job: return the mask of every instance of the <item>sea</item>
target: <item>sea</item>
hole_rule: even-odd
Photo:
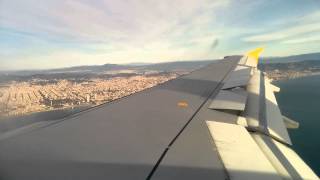
[[[299,129],[289,130],[290,137],[293,143],[293,148],[308,165],[313,169],[316,174],[320,175],[320,75],[316,75],[312,76],[308,76],[294,79],[277,81],[272,83],[281,88],[280,92],[275,94],[282,114],[300,123]],[[15,126],[22,126],[26,123],[30,123],[31,121],[56,120],[79,112],[90,107],[78,107],[80,108],[67,109],[45,112],[35,113],[33,114],[0,121],[0,133],[10,130],[12,127],[4,125],[10,121],[15,121],[16,122]]]
[[[289,134],[291,138],[293,144],[293,148],[300,156],[314,171],[319,177],[320,173],[320,75],[316,75],[312,76],[307,76],[294,79],[286,80],[282,80],[272,83],[281,88],[280,93],[276,93],[276,98],[282,114],[300,123],[300,125],[298,129],[289,130]]]

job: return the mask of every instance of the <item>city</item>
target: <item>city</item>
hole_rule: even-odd
[[[48,82],[38,79],[34,79],[30,81],[20,82],[11,82],[4,86],[0,86],[0,116],[8,116],[23,115],[28,113],[46,111],[57,109],[70,108],[83,105],[90,106],[94,106],[120,98],[154,86],[156,85],[177,77],[180,74],[174,73],[157,73],[159,74],[145,75],[134,75],[126,77],[121,76],[107,79],[94,78],[87,81],[78,82],[62,79],[52,82]]]

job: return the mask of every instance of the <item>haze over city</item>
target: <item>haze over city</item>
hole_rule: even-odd
[[[108,63],[119,64],[137,62],[143,62],[152,63],[168,61],[187,60],[214,59],[230,54],[240,54],[254,47],[261,46],[267,48],[263,56],[281,56],[317,52],[320,45],[320,11],[320,2],[315,0],[300,1],[296,0],[279,1],[247,1],[211,0],[189,1],[182,0],[174,1],[146,1],[138,0],[120,1],[58,0],[38,1],[34,0],[26,1],[1,0],[0,5],[0,70],[33,69],[45,69],[83,65],[103,64]]]

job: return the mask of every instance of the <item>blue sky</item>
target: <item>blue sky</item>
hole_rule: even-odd
[[[282,56],[305,53],[320,52],[320,0],[257,0],[253,1],[241,0],[121,0],[0,0],[0,70],[19,69],[42,69],[81,65],[113,63],[121,64],[135,62],[147,62],[151,63],[168,61],[185,60],[215,59],[234,54],[242,54],[253,48],[261,46],[265,48],[264,56]]]

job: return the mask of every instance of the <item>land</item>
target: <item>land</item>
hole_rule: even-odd
[[[125,65],[107,64],[99,66],[82,66],[66,68],[45,70],[23,71],[4,71],[0,72],[0,117],[8,117],[28,114],[30,113],[55,110],[57,109],[72,108],[80,106],[94,106],[115,100],[154,86],[175,78],[179,76],[206,65],[213,61],[188,61],[186,62],[179,62],[152,64],[139,64]]]
[[[125,76],[117,76],[106,79],[96,78],[85,81],[81,81],[77,82],[63,79],[52,81],[41,79],[33,79],[29,81],[21,82],[11,82],[0,88],[0,112],[1,116],[12,116],[21,115],[33,112],[47,111],[51,110],[81,106],[81,105],[92,106],[98,105],[107,102],[129,95],[154,86],[179,76],[180,74],[171,72],[169,73],[158,73],[150,75],[136,75],[132,74]]]
[[[262,64],[258,65],[260,66],[259,68],[266,73],[268,77],[274,81],[290,79],[292,79],[307,76],[320,74],[320,61],[318,60],[307,60],[305,61],[288,62],[282,63],[274,63]]]
[[[204,66],[215,61],[206,60],[204,61],[183,61],[153,64],[139,63],[124,65],[108,64],[97,66],[82,66],[47,70],[19,71],[0,71],[0,117],[23,115],[30,113],[83,106],[94,106],[115,100],[154,86],[170,80]],[[268,77],[275,81],[279,80],[296,78],[299,77],[320,74],[320,52],[311,54],[283,57],[276,57],[264,58],[259,65],[259,69],[266,73]]]

